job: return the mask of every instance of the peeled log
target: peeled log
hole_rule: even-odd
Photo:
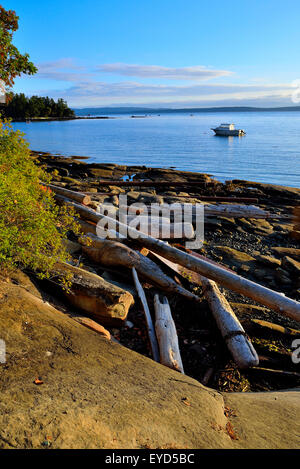
[[[80,309],[96,319],[102,324],[110,326],[114,326],[121,325],[126,319],[130,307],[134,302],[133,296],[128,292],[106,281],[99,276],[95,274],[62,262],[57,262],[54,266],[52,274],[56,277],[67,276],[71,276],[71,281],[70,291],[63,290],[63,294],[73,306]]]
[[[265,287],[231,272],[225,270],[219,266],[210,263],[195,257],[172,246],[170,246],[164,242],[146,235],[117,221],[116,225],[119,229],[128,230],[128,236],[133,238],[143,246],[170,260],[213,280],[225,287],[254,300],[273,310],[300,322],[300,303],[280,293]],[[61,197],[61,201],[74,207],[83,218],[97,222],[103,219],[110,219],[96,213],[92,210]]]
[[[169,304],[167,298],[164,296],[162,304],[157,293],[154,298],[154,305],[156,318],[155,327],[157,338],[159,343],[160,355],[160,362],[164,365],[177,371],[184,373],[179,347],[177,334],[175,324],[173,320]]]
[[[131,269],[134,267],[140,275],[141,275],[151,283],[157,286],[167,292],[179,294],[187,298],[198,302],[200,300],[198,296],[190,292],[179,285],[171,278],[166,275],[155,263],[143,255],[139,252],[132,249],[125,245],[115,241],[105,240],[89,234],[87,237],[82,236],[79,240],[83,246],[81,250],[95,262],[99,263],[104,266],[111,266],[116,267],[121,266]],[[89,246],[85,246],[85,244],[88,237]]]
[[[235,361],[239,367],[244,369],[250,367],[258,365],[259,361],[258,356],[250,340],[246,335],[244,330],[226,299],[221,293],[216,283],[202,276],[201,280],[204,294],[209,304],[212,313],[219,329]]]
[[[55,193],[73,200],[82,204],[87,205],[91,202],[91,198],[90,196],[85,194],[85,193],[78,192],[67,189],[50,184],[45,185],[50,188]]]

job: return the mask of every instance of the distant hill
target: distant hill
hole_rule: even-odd
[[[77,116],[95,115],[114,114],[144,114],[159,114],[182,113],[186,113],[190,114],[195,113],[204,113],[227,112],[275,112],[300,111],[300,106],[289,106],[285,107],[271,107],[267,108],[251,107],[221,107],[199,108],[180,108],[176,109],[160,108],[127,107],[109,107],[77,108],[72,108]]]

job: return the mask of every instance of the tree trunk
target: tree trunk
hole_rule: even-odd
[[[73,200],[82,204],[87,205],[91,202],[91,198],[90,196],[83,193],[70,190],[50,184],[44,185],[48,187],[55,193]]]

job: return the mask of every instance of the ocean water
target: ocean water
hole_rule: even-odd
[[[182,170],[210,173],[219,180],[240,179],[277,184],[300,188],[300,112],[235,112],[231,113],[197,113],[192,116],[188,114],[170,114],[154,115],[144,118],[132,118],[128,115],[117,116],[113,119],[101,120],[82,120],[59,122],[13,123],[14,128],[24,131],[32,150],[42,151],[69,156],[90,156],[90,162],[113,163],[125,165],[144,165],[154,167],[173,167]],[[247,134],[243,137],[217,137],[211,129],[223,122],[234,122],[237,128],[243,128]]]

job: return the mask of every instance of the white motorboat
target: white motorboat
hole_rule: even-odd
[[[215,128],[212,128],[216,135],[221,136],[241,136],[246,134],[246,132],[244,130],[240,129],[235,129],[235,125],[233,124],[224,123]]]

